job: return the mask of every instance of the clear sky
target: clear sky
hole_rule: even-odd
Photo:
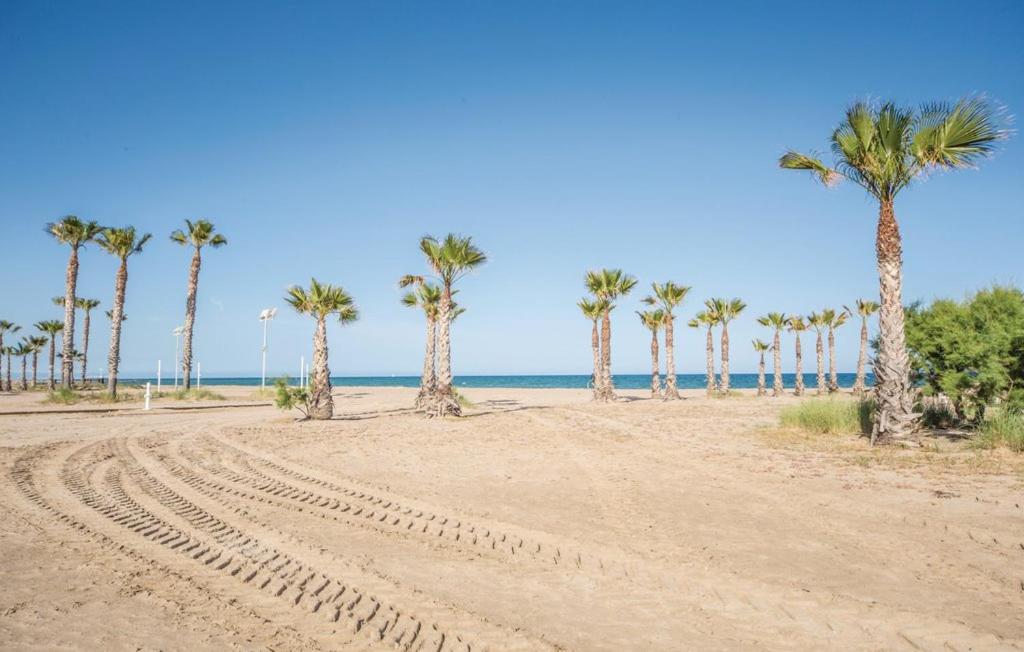
[[[156,236],[143,254],[131,262],[122,370],[152,374],[159,357],[168,371],[175,346],[170,330],[182,321],[189,254],[166,237],[187,218],[209,217],[231,241],[229,247],[207,253],[200,282],[195,354],[206,374],[259,374],[260,309],[282,307],[272,328],[271,371],[292,371],[311,345],[312,321],[289,312],[281,298],[286,287],[313,277],[348,288],[362,308],[361,322],[329,331],[333,374],[417,374],[422,364],[423,317],[399,304],[398,276],[425,270],[416,245],[421,234],[453,231],[473,235],[491,261],[463,283],[459,300],[469,309],[454,328],[455,373],[590,373],[589,326],[576,309],[586,268],[621,266],[644,285],[615,312],[614,370],[625,373],[648,370],[648,339],[633,312],[650,281],[672,279],[695,288],[679,313],[685,320],[710,296],[740,296],[750,307],[732,328],[734,372],[756,369],[749,338],[768,335],[754,320],[768,310],[804,312],[878,295],[873,243],[876,206],[855,186],[825,190],[801,174],[778,170],[775,159],[788,147],[826,151],[826,139],[850,101],[871,96],[912,104],[983,92],[1019,114],[1024,104],[1024,2],[999,2],[723,3],[646,2],[72,3],[0,0],[0,222],[2,229],[0,316],[24,325],[61,315],[49,299],[62,291],[67,252],[42,233],[44,223],[70,213],[112,225],[134,225]],[[905,235],[905,299],[957,296],[995,281],[1024,282],[1024,142],[1017,136],[979,170],[936,176],[903,193],[896,205]],[[104,301],[93,323],[92,368],[105,365],[115,260],[93,246],[83,252],[79,294]],[[678,329],[678,366],[683,373],[703,371],[703,340],[694,330]],[[857,327],[846,327],[839,335],[840,370],[854,369]]]

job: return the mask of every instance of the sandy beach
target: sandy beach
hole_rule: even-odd
[[[1024,647],[1024,480],[1019,469],[865,463],[848,450],[806,450],[772,443],[780,408],[799,399],[707,398],[697,391],[674,403],[646,400],[646,392],[623,392],[624,401],[593,405],[584,391],[479,389],[466,392],[474,406],[462,420],[427,420],[408,409],[416,390],[396,388],[335,388],[338,417],[328,422],[297,423],[246,388],[216,388],[227,400],[190,404],[161,399],[146,413],[137,404],[52,406],[39,393],[0,397],[0,541],[4,590],[0,596],[0,648],[9,649],[671,650],[688,649],[1019,649]]]

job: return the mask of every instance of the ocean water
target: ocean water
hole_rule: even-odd
[[[483,375],[479,376],[454,376],[455,387],[474,388],[587,388],[591,379],[591,375]],[[419,387],[419,376],[334,376],[330,379],[334,386],[405,387]],[[613,374],[614,385],[622,389],[645,389],[650,387],[651,378],[650,374]],[[259,386],[260,377],[204,377],[201,384],[210,386],[225,385]],[[676,376],[679,389],[700,389],[705,387],[705,374],[681,374]],[[757,374],[743,373],[730,374],[731,387],[738,389],[751,389],[757,387]],[[855,379],[855,373],[839,373],[837,378],[841,387],[851,387]],[[156,384],[156,378],[122,379],[122,382],[143,384],[149,382]],[[795,385],[795,374],[783,374],[784,385],[789,389]],[[805,385],[813,388],[816,384],[815,374],[804,374]],[[164,388],[173,383],[173,379],[162,378]],[[769,373],[765,381],[770,390],[772,383],[772,377]],[[869,372],[866,379],[868,385],[873,384],[873,376]],[[267,384],[271,385],[276,378],[267,378]]]

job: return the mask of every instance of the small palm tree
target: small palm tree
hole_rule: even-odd
[[[880,306],[877,302],[864,299],[856,299],[855,310],[844,306],[845,311],[852,315],[855,311],[861,318],[860,343],[855,382],[853,388],[853,393],[861,394],[865,391],[866,385],[865,372],[869,334],[868,323],[870,316],[879,310]]]
[[[420,389],[415,401],[415,408],[420,409],[428,407],[435,392],[436,378],[436,336],[441,290],[437,285],[426,282],[422,276],[407,275],[401,278],[398,286],[402,287],[417,286],[415,290],[405,293],[401,299],[404,306],[411,307],[418,307],[422,309],[426,318],[427,332],[423,370],[421,376]]]
[[[69,389],[74,384],[71,371],[73,364],[71,353],[74,348],[74,328],[77,280],[79,269],[79,250],[87,243],[93,240],[102,228],[94,221],[84,221],[74,215],[68,215],[55,222],[46,225],[46,232],[58,242],[70,247],[70,253],[66,271],[66,283],[64,301],[64,325],[62,339],[62,384]]]
[[[695,329],[706,328],[706,334],[705,342],[706,346],[706,392],[708,396],[712,396],[715,392],[717,387],[715,371],[713,329],[718,322],[712,311],[707,310],[699,312],[693,319],[688,321],[688,326]]]
[[[801,340],[801,333],[805,332],[808,328],[807,324],[801,316],[793,315],[789,317],[787,324],[788,328],[795,336],[795,384],[794,395],[801,396],[805,393],[805,387],[803,373],[803,364]]]
[[[55,370],[56,338],[63,328],[62,322],[55,320],[39,321],[34,325],[37,329],[48,336],[50,345],[48,358],[49,370],[48,387],[51,391],[55,389]]]
[[[687,286],[676,285],[672,280],[662,284],[652,283],[653,296],[644,297],[643,301],[649,305],[660,305],[664,313],[664,331],[666,362],[666,373],[664,393],[664,398],[670,400],[679,398],[675,368],[674,343],[674,315],[673,311],[677,306],[681,305],[691,288]]]
[[[299,313],[312,315],[316,320],[313,344],[313,375],[311,379],[309,394],[309,417],[315,419],[330,419],[333,415],[333,401],[331,390],[326,323],[327,317],[335,313],[342,324],[350,323],[358,319],[358,311],[352,298],[342,287],[319,283],[316,279],[311,279],[311,285],[308,291],[302,287],[294,286],[289,289],[284,300]]]
[[[453,377],[451,362],[451,339],[450,330],[453,307],[453,284],[486,262],[486,254],[474,245],[471,238],[449,234],[440,240],[428,235],[420,239],[420,249],[440,284],[442,292],[438,308],[438,366],[436,387],[432,407],[427,411],[428,416],[461,416],[461,407],[452,387]]]
[[[605,300],[583,298],[577,304],[584,316],[591,321],[592,326],[591,337],[591,343],[593,362],[592,389],[595,400],[600,398],[599,388],[600,380],[603,376],[600,347],[599,322],[608,306]]]
[[[773,396],[777,397],[783,395],[784,391],[784,386],[781,365],[781,333],[788,323],[789,317],[783,313],[775,312],[771,312],[764,316],[757,319],[760,325],[772,328],[774,332],[771,349],[773,353]]]
[[[829,374],[828,389],[829,393],[834,393],[838,391],[837,368],[835,357],[835,330],[847,322],[849,315],[845,310],[841,311],[836,311],[830,308],[822,309],[822,316],[825,322],[828,332]]]
[[[758,339],[754,339],[752,342],[754,350],[759,354],[758,381],[757,392],[757,396],[766,396],[765,368],[765,352],[773,348],[773,347]]]
[[[652,338],[650,347],[652,359],[652,369],[651,392],[652,398],[659,398],[661,395],[661,390],[659,356],[658,332],[666,321],[666,313],[661,309],[656,310],[640,311],[636,312],[640,318],[642,324],[651,331]]]
[[[816,332],[816,351],[817,371],[816,375],[817,385],[817,394],[820,395],[824,394],[826,390],[826,384],[824,366],[824,354],[823,335],[824,331],[828,326],[828,322],[823,314],[815,312],[808,315],[808,323]]]
[[[586,272],[585,281],[585,286],[597,299],[604,302],[604,311],[601,325],[602,373],[597,394],[600,400],[607,402],[616,400],[611,370],[611,325],[610,314],[615,306],[615,300],[629,293],[637,285],[637,280],[620,269],[600,269]]]
[[[172,241],[183,246],[191,246],[193,250],[188,283],[183,338],[182,366],[184,389],[189,390],[191,386],[191,376],[193,345],[193,340],[198,282],[201,265],[201,250],[206,246],[217,248],[227,245],[227,239],[215,230],[215,226],[209,220],[201,219],[194,222],[185,219],[186,229],[173,231],[170,236]]]
[[[20,382],[22,391],[28,390],[27,365],[28,357],[33,354],[34,348],[29,338],[23,338],[14,348],[13,355],[21,358],[21,371]]]
[[[13,334],[19,331],[21,328],[12,322],[5,320],[0,320],[0,358],[2,358],[5,350],[3,342],[6,334]],[[0,389],[11,392],[11,381],[10,358],[8,355],[7,362],[8,362],[6,380],[6,385],[3,385]]]
[[[84,312],[83,326],[83,335],[81,357],[82,363],[81,378],[83,385],[87,379],[87,359],[91,328],[90,323],[91,318],[90,316],[91,310],[97,307],[101,302],[96,299],[76,298],[76,307]]]
[[[106,228],[97,237],[98,246],[119,259],[119,267],[115,277],[114,300],[113,309],[106,312],[111,321],[111,330],[110,347],[108,353],[108,391],[111,397],[117,397],[118,372],[119,368],[121,331],[125,319],[124,310],[128,272],[127,262],[130,256],[141,253],[145,244],[152,238],[150,233],[138,235],[134,227]]]
[[[26,338],[26,345],[31,349],[32,355],[32,376],[31,387],[34,388],[38,385],[38,353],[44,349],[49,340],[45,337],[39,336],[30,336]]]
[[[742,313],[746,306],[744,302],[737,298],[729,299],[715,298],[705,303],[707,310],[715,316],[717,323],[722,325],[721,340],[721,375],[720,392],[727,395],[730,390],[729,355],[729,347],[728,324]]]
[[[6,378],[4,391],[9,392],[13,391],[11,375],[12,375],[12,361],[11,359],[17,347],[10,345],[3,347],[2,351],[6,358],[7,365],[6,366]]]
[[[809,171],[828,187],[845,178],[862,187],[879,202],[879,214],[875,247],[879,272],[881,301],[879,348],[875,366],[877,409],[872,439],[892,440],[907,437],[914,426],[909,356],[906,349],[902,297],[902,243],[894,209],[895,197],[917,178],[936,169],[960,169],[974,166],[978,160],[991,154],[997,143],[1011,134],[1000,125],[1000,111],[981,98],[966,98],[954,104],[934,103],[923,105],[917,113],[888,102],[877,107],[860,101],[848,109],[844,121],[832,132],[831,143],[836,165],[829,167],[816,157],[789,151],[778,160],[782,168]]]

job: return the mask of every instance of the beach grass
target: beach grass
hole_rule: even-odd
[[[192,388],[187,390],[183,389],[178,390],[169,394],[170,398],[181,401],[217,400],[226,400],[225,396],[206,388]]]
[[[780,425],[787,428],[796,428],[812,434],[836,435],[851,434],[871,434],[871,420],[874,409],[873,401],[856,401],[838,398],[806,400],[797,405],[784,408],[780,415]]]
[[[972,445],[978,448],[989,449],[1004,447],[1018,453],[1024,453],[1024,413],[1002,410],[986,419],[978,430],[978,434],[972,439]]]

